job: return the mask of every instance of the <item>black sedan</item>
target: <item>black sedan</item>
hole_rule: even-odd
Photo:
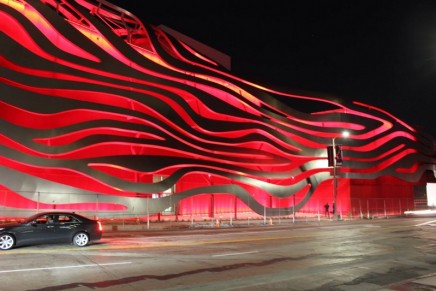
[[[98,220],[94,220],[75,213],[65,212],[45,212],[36,214],[19,223],[13,223],[0,225],[0,250],[7,250],[16,246],[40,244],[63,243],[71,243],[77,246],[82,247],[87,245],[92,241],[100,240],[102,236],[102,225]]]

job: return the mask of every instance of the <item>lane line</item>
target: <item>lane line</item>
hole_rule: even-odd
[[[0,274],[3,273],[24,272],[31,271],[52,270],[55,269],[60,269],[79,268],[94,267],[105,266],[120,265],[131,264],[131,262],[121,262],[117,263],[113,263],[99,264],[94,264],[76,265],[66,266],[54,267],[34,268],[23,269],[7,270],[0,271]]]
[[[415,226],[419,226],[431,224],[436,223],[436,220],[432,220],[434,221],[430,221],[415,225]]]
[[[232,253],[222,254],[216,255],[212,255],[212,257],[217,257],[232,256],[243,255],[247,254],[251,254],[258,253],[258,251],[254,251],[250,252],[246,252]]]

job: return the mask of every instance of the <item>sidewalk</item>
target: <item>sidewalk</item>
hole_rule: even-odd
[[[282,226],[291,226],[296,227],[316,225],[328,225],[335,222],[343,223],[365,223],[382,219],[386,219],[386,217],[374,217],[370,219],[362,218],[340,218],[339,220],[335,220],[331,217],[328,218],[320,215],[321,216],[299,216],[294,219],[292,218],[270,219],[272,218],[243,219],[229,220],[228,218],[224,219],[196,220],[186,220],[176,221],[172,220],[164,221],[150,221],[148,222],[143,220],[133,221],[101,221],[105,232],[118,231],[131,231],[154,230],[169,230],[192,229],[232,228],[243,227]],[[389,219],[394,219],[401,216],[390,216]]]
[[[116,223],[112,222],[102,222],[104,232],[131,231],[165,230],[197,229],[211,229],[220,228],[224,229],[228,228],[255,227],[280,226],[303,226],[318,225],[333,222],[333,220],[324,218],[319,219],[310,217],[306,219],[302,218],[294,221],[291,219],[274,219],[236,220],[228,221],[230,220],[190,221],[162,221],[158,222],[154,221],[149,223],[143,221],[136,223],[131,222],[127,223],[119,222]],[[340,222],[345,223],[353,220],[343,220]]]

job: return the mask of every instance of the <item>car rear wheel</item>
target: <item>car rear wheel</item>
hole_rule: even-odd
[[[73,244],[76,246],[83,247],[87,245],[88,245],[89,241],[89,236],[88,234],[84,232],[79,232],[81,233],[77,233],[73,238]]]
[[[12,248],[14,246],[15,242],[15,238],[11,235],[7,234],[4,234],[0,236],[0,249],[3,250],[8,250]]]

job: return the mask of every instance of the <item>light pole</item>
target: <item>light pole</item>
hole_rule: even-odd
[[[332,137],[332,144],[333,164],[333,194],[334,198],[333,207],[333,212],[334,220],[338,220],[337,209],[337,188],[338,184],[337,177],[337,160],[336,145],[335,143],[336,137]],[[342,131],[342,137],[346,138],[346,137],[350,136],[348,131],[344,131],[343,133]]]

